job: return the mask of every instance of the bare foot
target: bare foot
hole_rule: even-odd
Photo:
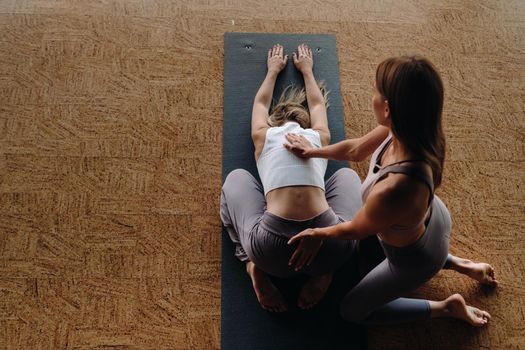
[[[469,323],[473,326],[480,327],[485,325],[489,321],[491,317],[489,313],[474,307],[466,305],[464,298],[459,294],[455,294],[445,299],[445,305],[444,316],[452,317],[463,320]]]
[[[273,284],[265,272],[256,267],[253,262],[249,261],[246,265],[246,269],[252,280],[253,287],[255,291],[257,298],[263,309],[272,312],[282,312],[287,311],[287,306],[283,296]]]
[[[468,271],[467,275],[472,278],[478,281],[482,284],[494,287],[498,286],[498,282],[495,278],[494,270],[492,266],[486,263],[475,263],[471,261],[467,265]]]
[[[302,309],[309,309],[316,305],[323,297],[328,289],[331,283],[333,277],[333,273],[329,273],[324,275],[320,276],[311,277],[305,284],[302,289],[298,299],[298,306]]]

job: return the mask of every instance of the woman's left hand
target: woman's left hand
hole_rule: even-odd
[[[273,48],[269,49],[268,54],[267,64],[268,68],[268,72],[274,72],[278,74],[286,66],[288,59],[288,55],[283,56],[283,46],[279,44],[273,46]]]
[[[300,241],[295,251],[289,261],[289,265],[291,266],[295,265],[295,270],[298,271],[302,269],[306,264],[306,266],[310,265],[317,255],[317,254],[323,243],[323,240],[319,236],[315,229],[308,229],[303,231],[291,238],[288,242],[288,244],[292,244],[298,241]]]

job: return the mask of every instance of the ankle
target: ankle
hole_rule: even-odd
[[[447,307],[446,300],[442,300],[444,301],[429,301],[431,313],[431,318],[437,318],[446,317],[446,315],[448,311]]]
[[[467,259],[455,257],[452,258],[451,268],[455,271],[464,274],[468,274],[470,271],[470,266],[472,263],[472,261]]]

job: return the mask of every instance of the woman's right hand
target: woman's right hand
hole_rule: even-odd
[[[283,70],[287,63],[288,55],[283,55],[283,46],[279,44],[273,46],[273,48],[269,49],[268,54],[267,62],[268,72],[274,72],[278,74]]]
[[[314,149],[311,144],[304,136],[291,133],[284,135],[289,143],[284,143],[284,147],[293,153],[297,156],[301,158],[311,158],[311,151]]]
[[[313,58],[312,51],[306,44],[302,44],[298,46],[298,53],[293,52],[293,59],[295,67],[303,74],[310,72],[312,72],[313,68]]]

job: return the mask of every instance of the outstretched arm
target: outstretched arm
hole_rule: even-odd
[[[295,66],[303,75],[308,105],[311,121],[311,128],[319,132],[322,145],[328,145],[330,142],[330,132],[328,127],[327,112],[324,97],[315,79],[313,72],[313,57],[311,49],[307,45],[303,44],[298,47],[298,53],[293,52],[293,58]]]
[[[378,126],[367,134],[359,138],[349,139],[330,145],[319,148],[312,147],[309,141],[302,136],[294,134],[288,134],[286,137],[289,143],[285,144],[284,146],[298,156],[304,158],[323,158],[339,160],[357,161],[361,161],[367,158],[384,140],[388,136],[389,128],[382,126]]]
[[[352,220],[335,225],[321,228],[310,228],[303,231],[292,237],[288,242],[288,244],[298,243],[296,250],[289,261],[289,265],[293,265],[297,271],[308,265],[313,261],[324,239],[360,240],[377,233],[382,232],[396,222],[399,218],[407,215],[411,215],[411,210],[406,210],[406,206],[400,205],[400,198],[404,198],[406,193],[402,191],[395,191],[387,186],[377,191],[372,192],[363,206],[356,214]]]
[[[269,110],[271,103],[276,80],[278,75],[285,66],[288,58],[288,56],[283,56],[283,47],[280,45],[273,45],[275,46],[268,51],[268,57],[267,62],[268,70],[266,76],[257,93],[254,99],[252,114],[252,123],[251,134],[256,150],[256,155],[260,149],[261,150],[264,143],[267,127],[268,129],[267,119]]]

